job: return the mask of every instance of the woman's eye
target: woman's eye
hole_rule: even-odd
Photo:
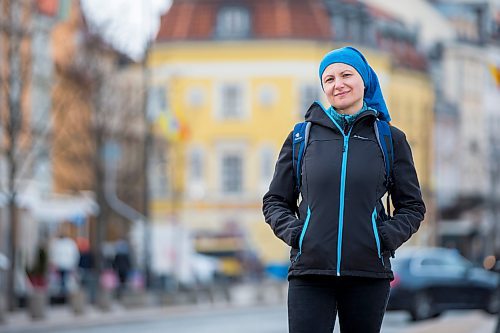
[[[350,74],[346,74],[348,73],[344,74],[343,78],[344,77],[349,77],[352,75]]]

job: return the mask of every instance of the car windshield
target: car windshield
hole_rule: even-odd
[[[425,273],[440,274],[444,273],[461,274],[465,270],[472,266],[472,263],[460,255],[457,250],[440,248],[427,248],[413,249],[410,250],[406,249],[397,255],[395,259],[390,262],[395,273],[406,271],[404,270],[411,268],[414,273],[421,274]]]
[[[415,254],[413,257],[411,267],[412,272],[419,275],[423,274],[438,275],[440,276],[445,275],[462,275],[472,264],[464,258],[455,250],[443,249],[430,249]]]
[[[423,258],[421,262],[421,266],[433,266],[437,265],[444,266],[470,266],[471,264],[464,258],[460,256],[461,255],[454,251],[438,251],[434,253],[430,253]]]

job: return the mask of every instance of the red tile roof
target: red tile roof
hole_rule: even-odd
[[[427,70],[427,66],[428,66],[426,57],[417,50],[414,46],[400,42],[393,42],[385,45],[382,49],[390,53],[394,63],[397,66],[423,71]]]
[[[251,31],[250,38],[261,39],[287,38],[310,39],[331,39],[330,23],[327,11],[321,0],[242,0],[238,1],[220,0],[174,0],[170,9],[161,19],[161,25],[157,37],[157,41],[186,40],[204,40],[213,38],[216,25],[217,12],[219,8],[225,5],[242,5],[249,9],[251,18]]]
[[[380,38],[380,36],[377,45],[378,48],[388,53],[391,57],[393,61],[394,65],[417,70],[420,71],[425,71],[428,69],[428,65],[426,56],[417,49],[416,46],[406,41],[394,39]]]
[[[36,0],[37,7],[39,12],[45,15],[50,16],[55,16],[58,12],[58,0]]]

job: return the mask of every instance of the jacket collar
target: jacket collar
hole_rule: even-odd
[[[319,102],[315,101],[309,108],[305,116],[305,120],[315,124],[330,128],[338,132],[339,130],[337,126],[333,123],[331,118],[327,115],[327,111]],[[377,116],[377,112],[371,108],[367,108],[367,109],[357,116],[353,126],[361,120],[367,117],[373,117],[374,121]]]

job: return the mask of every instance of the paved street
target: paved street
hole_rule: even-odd
[[[261,306],[261,307],[226,309],[216,309],[204,308],[173,314],[166,312],[155,314],[149,317],[143,316],[134,321],[125,322],[118,320],[114,323],[108,322],[103,325],[60,330],[36,330],[41,333],[130,333],[162,333],[166,332],[187,333],[281,333],[286,332],[286,309],[282,306]],[[446,313],[440,318],[417,323],[409,322],[406,314],[399,312],[388,313],[384,321],[382,332],[389,333],[493,333],[496,318],[478,311],[468,311],[462,312],[456,311]],[[336,326],[335,333],[340,332]]]

